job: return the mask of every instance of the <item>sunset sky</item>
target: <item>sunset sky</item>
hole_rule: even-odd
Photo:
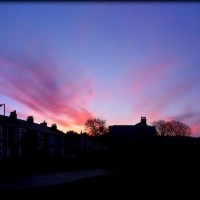
[[[59,129],[65,132],[71,130],[79,132],[84,130],[83,124],[88,118],[95,117],[105,119],[108,125],[121,124],[134,125],[140,121],[141,116],[146,116],[148,124],[156,120],[177,120],[185,123],[193,129],[193,136],[200,136],[200,3],[154,3],[135,3],[100,3],[61,2],[57,3],[0,3],[0,103],[6,103],[6,115],[8,116],[12,110],[16,110],[18,118],[25,119],[32,114],[36,123],[40,123],[45,120],[49,126],[55,122]],[[3,110],[1,106],[0,112],[3,116]]]

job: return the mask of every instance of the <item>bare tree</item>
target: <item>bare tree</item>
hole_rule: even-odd
[[[98,118],[93,118],[95,119],[89,119],[85,122],[86,132],[87,130],[89,134],[94,136],[95,135],[101,135],[107,133],[108,130],[106,126],[106,121],[102,119]]]
[[[158,120],[160,121],[156,121],[152,122],[152,125],[155,126],[157,131],[158,135],[165,136],[187,136],[191,135],[192,132],[190,127],[187,125],[181,122],[172,120],[172,121],[165,122],[164,120]]]
[[[156,121],[152,122],[152,125],[155,126],[157,131],[158,135],[164,136],[167,135],[166,128],[166,122],[163,120],[158,120],[160,121]]]

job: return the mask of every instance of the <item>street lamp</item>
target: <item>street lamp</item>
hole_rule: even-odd
[[[0,104],[0,107],[4,106],[4,118],[5,116],[5,102],[4,104]]]
[[[1,132],[2,136],[0,137],[5,137],[3,136],[5,132],[5,102],[4,104],[0,104],[0,107],[4,106],[4,115],[2,127],[2,134]],[[7,144],[8,137],[6,134],[6,146]],[[1,157],[3,156],[1,155],[0,155]],[[6,153],[7,155],[7,152]]]

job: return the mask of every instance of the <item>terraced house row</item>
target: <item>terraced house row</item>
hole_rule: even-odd
[[[67,134],[57,129],[56,124],[52,124],[50,128],[45,121],[39,124],[35,123],[33,116],[28,116],[26,120],[18,119],[16,111],[12,111],[9,116],[0,115],[0,160],[13,159],[31,159],[29,160],[39,159],[43,160],[48,159],[63,159],[78,156],[85,151],[100,152],[108,152],[111,147],[110,145],[115,146],[121,150],[122,145],[126,145],[133,142],[146,144],[151,143],[156,139],[156,131],[155,127],[147,125],[146,121],[146,117],[141,117],[141,121],[134,125],[117,125],[109,126],[109,135],[103,135],[98,137],[94,136],[90,136],[85,133],[83,134],[76,134],[72,131],[69,131]]]
[[[16,111],[10,112],[10,116],[6,116],[0,115],[0,159],[12,159],[31,158],[38,157],[45,158],[64,157],[66,152],[65,145],[65,135],[62,131],[58,130],[56,124],[52,124],[52,126],[48,127],[45,121],[39,124],[34,123],[34,118],[28,115],[27,120],[22,120],[17,118],[17,114]]]
[[[0,115],[0,160],[17,159],[32,159],[30,160],[39,159],[43,160],[48,159],[63,159],[71,157],[76,156],[81,152],[86,151],[108,151],[107,144],[105,144],[104,138],[98,138],[87,135],[86,133],[78,134],[72,131],[67,132],[67,134],[57,129],[56,124],[52,124],[50,128],[45,121],[39,124],[35,123],[33,116],[28,116],[26,120],[18,119],[16,111],[12,111],[9,116]]]

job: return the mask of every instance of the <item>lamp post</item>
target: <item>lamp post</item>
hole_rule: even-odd
[[[2,132],[1,135],[2,133],[1,137],[3,138],[4,137],[5,127],[5,102],[4,104],[0,104],[0,107],[4,106],[4,114],[2,128]],[[6,134],[6,136],[6,144],[7,146],[7,141],[8,139]],[[2,155],[4,154],[0,155],[0,156],[2,159]],[[7,147],[6,146],[6,148],[7,148]],[[3,152],[3,149],[2,150]],[[6,153],[7,155],[7,152]]]
[[[4,106],[4,118],[5,116],[5,102],[4,104],[0,104],[0,108],[2,106]]]

